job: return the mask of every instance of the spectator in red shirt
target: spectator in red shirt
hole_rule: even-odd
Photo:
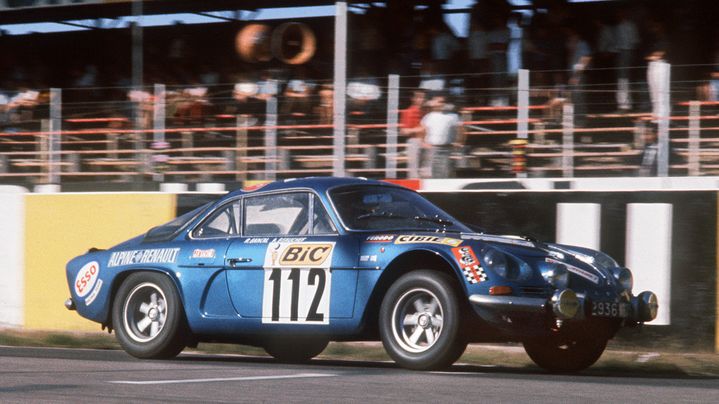
[[[400,134],[407,137],[407,147],[408,167],[410,171],[410,177],[416,178],[420,176],[419,169],[423,166],[422,161],[422,155],[424,131],[421,121],[426,112],[425,107],[426,93],[422,90],[415,90],[412,97],[411,104],[408,108],[401,110],[400,115]]]
[[[422,138],[423,134],[423,130],[420,122],[425,112],[424,109],[424,104],[426,97],[425,91],[420,90],[415,90],[413,94],[410,106],[400,112],[400,129],[401,134],[410,138]]]

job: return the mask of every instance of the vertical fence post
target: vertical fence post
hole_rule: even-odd
[[[573,177],[574,138],[574,107],[572,103],[565,103],[563,107],[562,134],[563,134],[562,149],[562,169],[563,177]]]
[[[41,172],[44,174],[46,182],[50,184],[50,167],[52,162],[49,150],[50,150],[50,119],[41,119],[41,134],[35,136],[37,143],[36,150],[41,158],[40,158],[44,165]]]
[[[155,83],[153,89],[153,130],[153,141],[150,148],[151,149],[149,162],[150,168],[150,172],[152,172],[153,180],[159,182],[164,182],[164,175],[161,168],[162,163],[158,160],[162,156],[166,158],[166,156],[160,154],[164,148],[165,150],[168,146],[165,141],[165,122],[166,116],[165,85]]]
[[[153,124],[154,130],[153,139],[155,143],[164,143],[165,139],[166,104],[166,89],[164,84],[154,84],[154,99],[155,101],[153,105]]]
[[[273,95],[267,100],[266,107],[265,134],[265,179],[270,180],[275,180],[277,173],[277,120],[278,106],[277,95]],[[277,88],[277,82],[274,80],[270,80],[269,86],[273,88]]]
[[[700,133],[700,123],[699,119],[700,113],[700,103],[697,101],[690,101],[689,106],[689,118],[688,149],[688,174],[691,176],[696,176],[700,175],[700,155],[699,157],[700,147],[699,141]]]
[[[235,134],[236,138],[235,160],[236,180],[239,181],[245,181],[247,178],[247,164],[246,159],[247,155],[248,135],[248,120],[247,115],[237,115],[236,120],[236,130]]]
[[[664,177],[668,176],[669,170],[669,156],[670,152],[669,145],[669,119],[671,114],[670,83],[670,64],[665,62],[658,62],[659,64],[661,81],[660,101],[661,106],[658,118],[658,168],[657,172],[659,177]]]
[[[386,174],[387,178],[397,178],[398,123],[399,105],[399,76],[396,74],[390,74],[388,77],[388,92],[387,115],[387,143],[385,163],[386,167]]]
[[[346,89],[347,19],[347,3],[344,1],[337,1],[335,4],[334,72],[333,129],[334,140],[333,163],[333,175],[338,176],[345,176],[345,155]]]
[[[517,101],[518,108],[517,109],[517,139],[526,141],[528,137],[529,99],[529,70],[525,69],[518,69],[518,76]],[[526,170],[517,171],[517,177],[527,177]]]
[[[61,150],[60,133],[62,129],[62,90],[58,88],[50,88],[50,116],[48,140],[48,183],[53,184],[60,184],[60,177],[58,171],[62,168],[59,163],[61,159]]]
[[[144,45],[142,19],[144,12],[142,0],[133,0],[131,10],[132,14],[135,19],[131,26],[132,45],[131,52],[131,56],[132,64],[131,69],[133,90],[138,91],[143,91],[144,49]],[[133,138],[135,139],[135,158],[138,163],[137,170],[140,175],[138,181],[134,182],[137,189],[142,189],[142,184],[144,180],[143,174],[149,167],[150,163],[143,152],[145,147],[146,135],[142,122],[143,112],[143,101],[136,101],[133,109],[135,134]]]

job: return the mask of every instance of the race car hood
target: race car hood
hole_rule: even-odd
[[[532,257],[552,260],[564,263],[570,271],[576,274],[588,271],[599,279],[612,282],[611,269],[619,266],[616,261],[604,253],[592,249],[555,243],[547,243],[518,236],[495,235],[482,233],[462,233],[462,240],[476,240],[489,244],[506,252],[521,257]],[[585,278],[594,278],[585,274]]]

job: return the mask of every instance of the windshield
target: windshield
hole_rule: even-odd
[[[156,227],[148,231],[143,241],[144,242],[166,241],[172,239],[177,233],[181,229],[193,220],[207,208],[212,203],[208,203],[180,216],[165,224]]]
[[[435,231],[439,230],[448,231],[470,231],[465,226],[415,192],[405,189],[387,186],[362,186],[360,187],[344,187],[336,189],[330,192],[330,196],[344,224],[349,228],[355,230],[414,230]]]

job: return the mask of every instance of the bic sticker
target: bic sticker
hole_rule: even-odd
[[[423,243],[438,244],[447,245],[455,247],[459,246],[463,241],[463,240],[445,237],[430,236],[416,235],[402,235],[398,237],[394,244],[402,244]]]
[[[93,261],[84,265],[77,274],[74,285],[75,294],[79,297],[83,297],[87,295],[96,283],[99,275],[99,262]]]
[[[264,268],[330,268],[334,246],[334,242],[316,242],[286,243],[278,242],[269,244],[266,253]]]
[[[468,283],[473,284],[479,283],[487,280],[487,277],[471,247],[458,247],[452,249],[455,258],[459,264]]]

